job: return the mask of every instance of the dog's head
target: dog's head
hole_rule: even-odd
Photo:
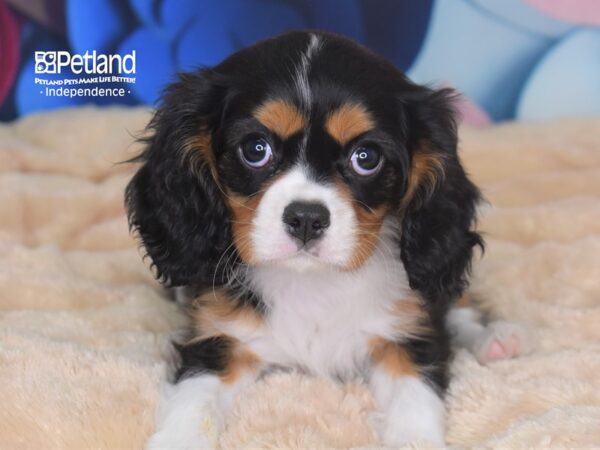
[[[414,84],[389,63],[347,39],[324,33],[293,32],[242,50],[215,67],[183,75],[167,89],[150,126],[153,132],[140,159],[144,163],[127,188],[127,202],[131,224],[139,233],[161,279],[169,285],[201,285],[212,281],[227,259],[238,258],[248,265],[281,265],[301,271],[322,270],[324,266],[342,271],[356,270],[371,256],[386,222],[396,224],[401,257],[412,286],[432,300],[457,295],[463,287],[473,247],[480,239],[471,229],[478,192],[465,175],[456,153],[457,140],[449,90],[436,91]]]

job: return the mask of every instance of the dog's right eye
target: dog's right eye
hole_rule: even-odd
[[[354,151],[350,159],[350,164],[353,170],[360,176],[367,176],[372,175],[378,171],[382,164],[383,159],[378,149],[368,146],[361,146]]]
[[[243,143],[240,148],[240,157],[245,164],[252,168],[263,168],[272,161],[272,149],[269,143],[263,138],[251,138]]]

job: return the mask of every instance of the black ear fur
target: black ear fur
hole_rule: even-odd
[[[476,206],[481,194],[467,177],[457,155],[457,131],[452,107],[453,93],[448,89],[436,91],[421,87],[408,104],[410,144],[413,149],[425,144],[428,151],[438,158],[443,166],[443,175],[439,177],[434,187],[421,187],[412,202],[406,207],[403,220],[401,242],[401,256],[406,269],[411,287],[421,293],[430,306],[443,312],[453,300],[459,297],[468,285],[468,279],[474,246],[484,247],[480,235],[471,230],[475,222]]]
[[[215,74],[209,71],[200,71],[193,74],[181,75],[179,80],[167,89],[149,127],[152,133],[145,141],[147,145],[143,153],[134,160],[144,163],[128,185],[126,191],[126,204],[130,226],[138,233],[152,262],[158,279],[168,286],[194,285],[212,283],[215,268],[219,259],[231,242],[227,210],[216,182],[206,161],[198,157],[198,149],[190,148],[190,144],[202,133],[210,134],[218,123],[220,107],[226,89],[217,83]]]

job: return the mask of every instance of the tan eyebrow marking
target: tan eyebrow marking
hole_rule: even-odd
[[[306,120],[297,107],[288,101],[280,99],[268,100],[256,109],[253,115],[258,120],[266,127],[283,139],[285,139],[299,131],[306,126]]]
[[[353,104],[347,104],[342,106],[330,114],[326,120],[325,127],[328,133],[339,143],[343,145],[359,135],[375,127],[375,122],[372,116],[362,104],[355,103]]]

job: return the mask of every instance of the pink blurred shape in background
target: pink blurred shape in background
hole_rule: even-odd
[[[600,26],[600,0],[526,0],[530,5],[538,9],[543,13],[549,16],[573,23]]]
[[[475,103],[466,97],[461,95],[455,100],[454,107],[458,115],[459,123],[470,126],[480,128],[488,126],[492,123],[492,121],[488,114],[480,107]]]

